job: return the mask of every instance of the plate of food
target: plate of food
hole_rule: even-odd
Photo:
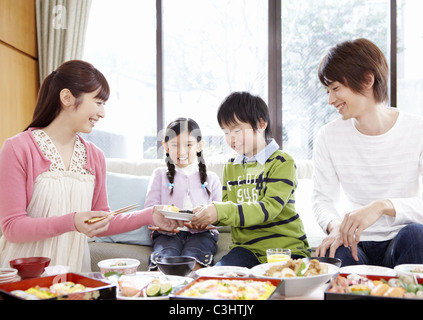
[[[204,276],[223,277],[244,278],[249,277],[251,273],[249,269],[244,267],[228,266],[211,266],[213,267],[208,267],[199,269],[195,271],[198,276]]]
[[[336,278],[332,280],[330,284],[325,291],[325,300],[359,300],[390,299],[423,299],[423,279],[418,279],[417,283],[414,282],[412,278],[408,279],[383,275],[368,275],[346,274],[341,273]]]
[[[6,300],[43,300],[47,299],[64,300],[80,300],[113,299],[116,295],[116,289],[115,285],[99,280],[72,273],[64,274],[20,280],[21,281],[7,283],[0,285],[0,297]]]
[[[333,264],[321,262],[316,259],[295,259],[297,260],[291,259],[287,262],[278,262],[261,264],[256,266],[251,269],[251,273],[258,278],[265,278],[269,279],[276,278],[283,280],[280,293],[285,296],[303,296],[311,293],[320,286],[323,285],[334,277],[339,271],[339,267]]]
[[[193,210],[181,210],[177,207],[173,205],[167,206],[163,206],[165,207],[161,210],[158,211],[163,214],[166,218],[170,219],[186,221],[190,221],[193,217],[194,215],[192,211]]]
[[[349,274],[370,275],[380,275],[391,276],[395,276],[396,274],[395,270],[390,268],[372,265],[351,265],[349,266],[341,267],[339,271],[341,273]]]
[[[118,282],[116,297],[119,300],[165,300],[169,299],[169,295],[189,284],[194,279],[187,277],[165,275],[159,272],[137,272],[136,275],[129,276],[123,275],[119,277]]]
[[[423,280],[423,265],[421,264],[402,264],[394,267],[394,269],[398,275],[402,275],[404,274],[410,276],[414,276],[417,278],[422,278]]]
[[[238,278],[204,277],[199,277],[188,285],[171,295],[171,297],[169,298],[178,300],[183,299],[229,300],[266,300],[271,298],[278,290],[282,281],[279,279],[268,279],[246,278]]]

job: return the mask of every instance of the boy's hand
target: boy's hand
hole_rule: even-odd
[[[212,224],[218,220],[218,216],[216,206],[215,208],[214,204],[209,204],[209,205],[198,207],[193,209],[193,213],[196,215],[190,220],[190,226],[194,229],[206,229],[208,225]]]

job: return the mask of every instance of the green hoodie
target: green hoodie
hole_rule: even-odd
[[[296,167],[293,158],[281,150],[277,150],[261,165],[258,161],[234,164],[235,158],[230,159],[224,168],[222,202],[214,202],[218,213],[218,220],[217,225],[231,225],[232,247],[240,246],[250,250],[255,254],[261,263],[267,262],[266,255],[266,248],[290,248],[292,255],[310,256],[310,250],[302,222],[295,209]]]

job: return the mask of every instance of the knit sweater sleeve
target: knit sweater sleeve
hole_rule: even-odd
[[[249,227],[272,221],[283,213],[283,209],[288,203],[293,195],[296,183],[296,170],[294,161],[291,159],[286,160],[282,157],[277,157],[267,162],[262,175],[254,178],[247,175],[245,180],[239,180],[238,186],[235,181],[242,178],[234,171],[228,170],[232,164],[228,164],[224,174],[226,183],[226,191],[224,191],[226,202],[219,203],[215,203],[218,213],[219,224],[237,227]],[[240,169],[243,165],[235,165]],[[232,181],[233,186],[228,185]],[[242,185],[246,186],[243,189]]]
[[[31,153],[31,147],[21,145],[22,139],[17,141],[9,139],[5,143],[0,153],[0,224],[4,235],[9,242],[18,243],[42,240],[56,236],[69,231],[75,231],[73,219],[74,214],[70,213],[66,215],[47,218],[32,218],[27,215],[26,209],[32,194],[32,186],[35,179],[34,175],[34,166],[38,164],[37,157],[37,153]]]
[[[148,225],[154,224],[152,215],[154,207],[147,207],[141,210],[127,213],[120,214],[114,217],[110,223],[108,230],[106,232],[96,235],[99,237],[108,236],[122,233],[131,231],[142,227]]]
[[[91,143],[83,142],[86,144],[88,160],[85,168],[87,169],[95,175],[95,187],[92,202],[91,211],[110,211],[110,206],[109,208],[108,201],[106,183],[106,164],[105,157],[103,151]]]
[[[153,171],[149,184],[145,200],[144,206],[146,207],[163,204],[162,202],[162,198],[161,194],[163,186],[161,181],[162,179],[162,168],[158,168]]]

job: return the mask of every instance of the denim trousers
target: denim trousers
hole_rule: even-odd
[[[161,257],[176,256],[190,256],[195,258],[197,262],[204,266],[208,266],[212,265],[214,256],[217,251],[218,234],[210,231],[206,231],[197,233],[191,233],[187,231],[181,231],[178,233],[171,235],[163,234],[154,230],[152,237],[153,239],[153,252],[150,256],[149,263],[149,270],[153,270],[157,268],[155,261]]]
[[[355,265],[362,265],[360,264],[382,266],[392,268],[400,264],[423,264],[423,225],[421,224],[413,223],[406,226],[391,240],[383,241],[365,241],[359,242],[357,248],[359,261],[357,261],[352,257],[350,248],[342,246],[338,248],[334,256],[342,261],[342,266]],[[329,249],[325,255],[329,257]]]

